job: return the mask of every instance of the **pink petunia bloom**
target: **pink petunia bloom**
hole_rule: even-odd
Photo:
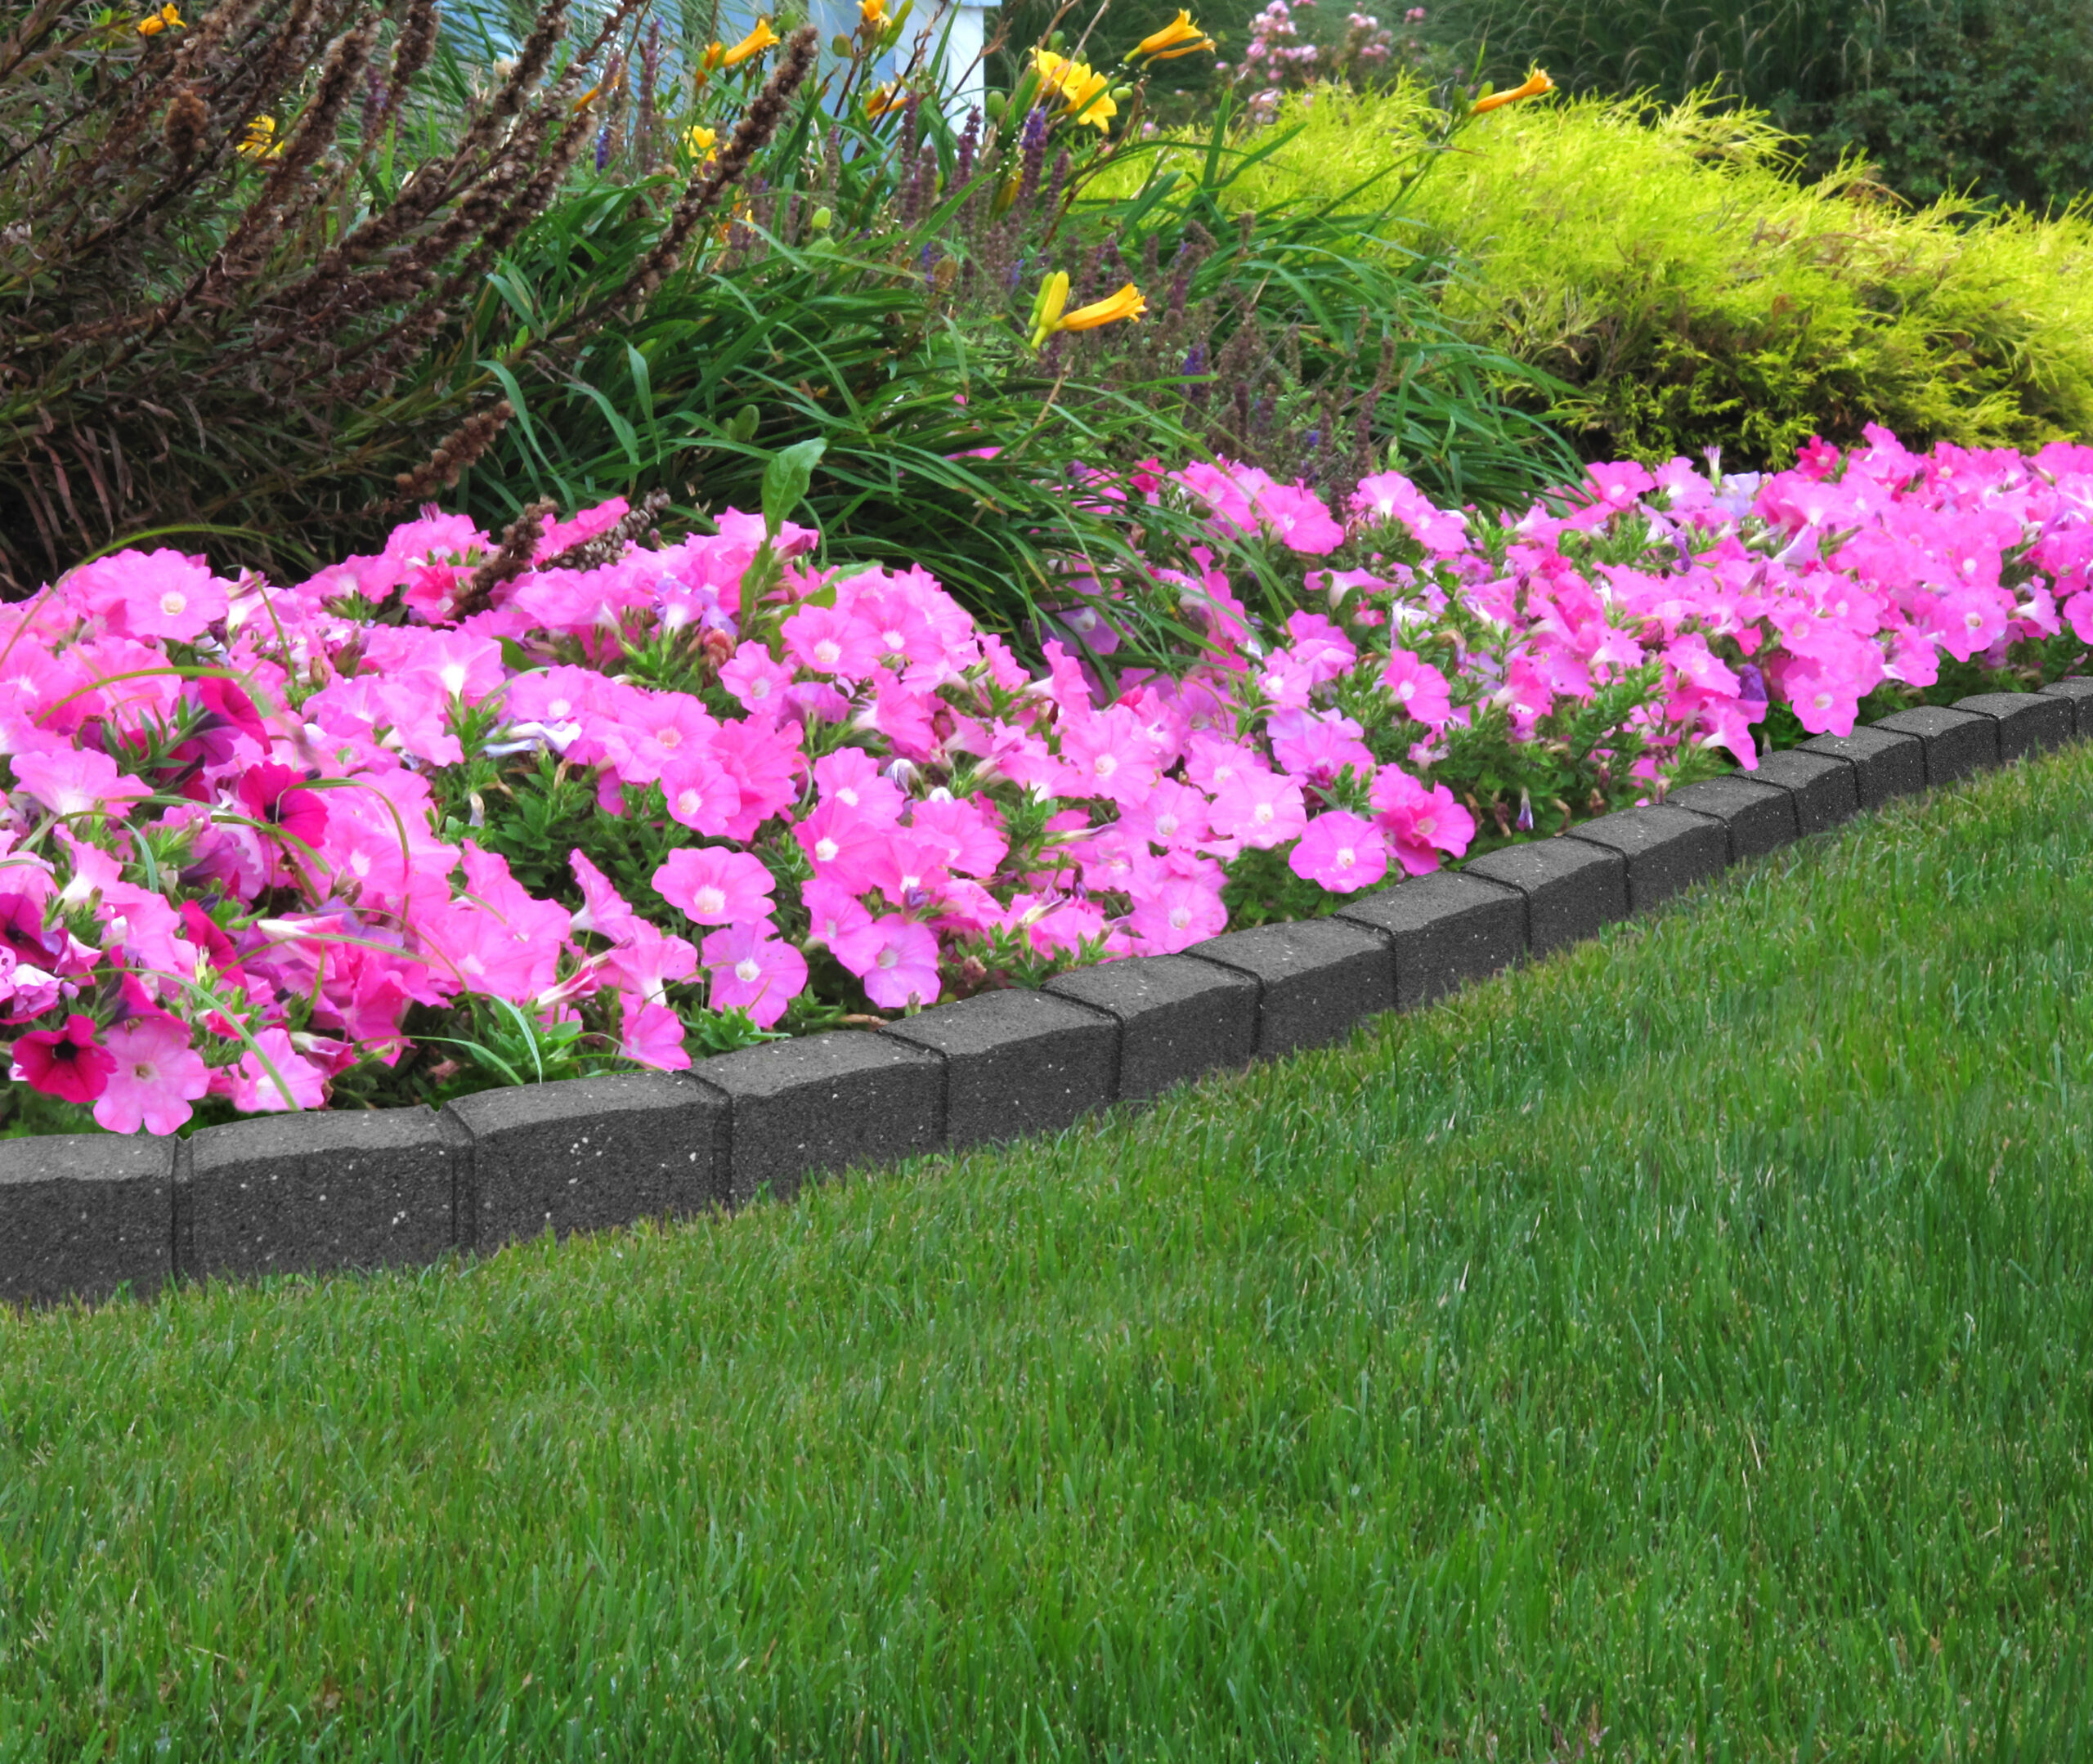
[[[1427,874],[1438,868],[1441,853],[1457,857],[1465,853],[1475,833],[1475,820],[1444,785],[1427,790],[1421,782],[1392,766],[1383,768],[1377,777],[1370,796],[1378,824],[1391,842],[1395,857],[1410,875]]]
[[[1351,893],[1378,882],[1385,875],[1388,865],[1387,842],[1381,831],[1363,817],[1347,812],[1333,810],[1313,818],[1289,856],[1289,866],[1295,874],[1334,893]]]
[[[902,790],[880,773],[876,760],[863,749],[849,747],[828,754],[814,763],[813,778],[821,801],[835,802],[855,813],[871,826],[883,827],[898,824],[908,801]]]
[[[802,903],[811,920],[808,940],[833,947],[837,939],[870,925],[872,915],[849,891],[835,884],[818,880],[802,885]]]
[[[887,916],[840,938],[833,950],[839,960],[859,978],[871,1001],[881,1009],[901,1009],[912,1003],[925,1006],[936,1001],[942,987],[937,967],[938,948],[936,937],[927,927],[898,916]]]
[[[205,709],[231,728],[255,741],[266,750],[270,746],[270,735],[251,696],[233,681],[222,677],[208,676],[194,682],[198,699]]]
[[[105,1088],[94,1104],[95,1120],[107,1131],[131,1135],[142,1129],[155,1135],[171,1135],[191,1117],[190,1103],[208,1094],[210,1074],[202,1059],[192,1050],[188,1028],[167,1015],[155,1013],[132,1017],[111,1027],[105,1042],[114,1063]]]
[[[38,1091],[75,1104],[88,1103],[102,1095],[115,1068],[115,1056],[96,1041],[96,1025],[89,1017],[76,1013],[69,1015],[63,1030],[34,1032],[22,1036],[14,1044],[11,1077]]]
[[[651,880],[663,898],[696,923],[718,926],[751,924],[766,920],[772,911],[774,877],[760,860],[750,854],[712,848],[675,850],[655,871]]]
[[[279,832],[296,847],[316,853],[325,840],[329,823],[328,808],[320,793],[300,787],[308,781],[302,773],[289,767],[266,762],[242,772],[238,786],[238,799],[250,817]]]
[[[707,935],[701,946],[702,959],[710,975],[710,1000],[714,1010],[746,1009],[759,1028],[773,1025],[805,987],[809,972],[800,951],[774,936],[774,926],[767,921],[730,926]]]
[[[957,874],[978,878],[992,876],[1008,848],[1008,839],[1002,830],[1001,817],[992,799],[933,797],[915,804],[911,813],[910,831],[943,851],[946,866]]]
[[[254,1036],[255,1045],[246,1051],[232,1075],[230,1097],[235,1108],[245,1113],[282,1112],[323,1108],[326,1100],[325,1072],[298,1052],[285,1029],[271,1026]]]
[[[629,1000],[619,1051],[621,1056],[642,1065],[660,1070],[679,1071],[688,1069],[692,1063],[685,1044],[686,1026],[675,1012],[663,1004],[648,1002],[634,1009]]]
[[[804,607],[784,620],[780,629],[789,653],[800,665],[813,671],[854,680],[866,678],[878,666],[883,651],[879,633],[863,620],[834,607]]]
[[[788,702],[785,694],[792,680],[792,670],[773,659],[759,642],[742,644],[719,670],[719,683],[752,714],[773,719],[783,714]]]
[[[1115,705],[1105,713],[1076,718],[1064,724],[1060,741],[1060,757],[1071,774],[1064,794],[1078,797],[1099,797],[1120,804],[1138,803],[1159,782],[1160,770],[1154,744],[1128,707]]]
[[[1214,795],[1210,820],[1215,835],[1253,848],[1268,849],[1298,837],[1307,822],[1302,787],[1293,781],[1267,772],[1246,770],[1230,777]]]
[[[1166,875],[1133,895],[1133,910],[1126,921],[1127,929],[1140,939],[1145,953],[1172,954],[1216,935],[1226,929],[1227,913],[1217,887],[1194,878]]]
[[[1274,757],[1291,777],[1321,786],[1330,785],[1347,766],[1363,781],[1374,769],[1372,753],[1358,737],[1364,732],[1359,723],[1338,711],[1317,712],[1298,709],[1285,709],[1273,713],[1268,726]]]
[[[227,611],[229,582],[214,577],[204,561],[164,548],[149,553],[131,549],[84,565],[66,583],[67,598],[73,605],[97,609],[110,629],[141,639],[164,638],[185,642],[195,640]]]
[[[817,877],[855,895],[872,887],[874,871],[891,829],[875,823],[863,814],[836,801],[823,802],[792,826],[793,835],[811,859]]]
[[[1306,555],[1328,555],[1344,542],[1343,529],[1332,517],[1323,501],[1304,486],[1273,485],[1260,490],[1255,499],[1256,511],[1264,525],[1291,550]]]
[[[1443,673],[1413,652],[1399,649],[1392,651],[1382,674],[1382,684],[1405,713],[1435,730],[1444,727],[1451,715],[1450,687]]]
[[[61,816],[74,816],[102,811],[122,817],[151,793],[150,787],[136,777],[123,773],[106,754],[85,749],[42,752],[18,752],[9,757],[17,785],[46,808]]]
[[[664,768],[658,778],[670,817],[679,823],[707,836],[724,836],[742,813],[742,799],[739,784],[708,752],[692,754]]]

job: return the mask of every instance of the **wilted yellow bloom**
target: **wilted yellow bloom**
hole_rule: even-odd
[[[1194,52],[1214,50],[1217,45],[1191,20],[1189,12],[1180,9],[1174,21],[1143,39],[1127,57],[1128,60],[1145,59],[1157,60],[1173,59]]]
[[[908,94],[905,87],[890,83],[875,87],[865,96],[865,109],[869,118],[876,119],[903,106],[907,102]]]
[[[1108,95],[1108,78],[1092,70],[1089,65],[1042,49],[1035,51],[1035,65],[1042,81],[1043,92],[1061,97],[1066,116],[1104,132],[1116,113],[1116,105]]]
[[[1043,282],[1032,313],[1030,344],[1037,351],[1052,336],[1063,331],[1085,331],[1123,320],[1136,320],[1145,316],[1145,298],[1136,285],[1129,282],[1112,296],[1070,311],[1064,311],[1070,283],[1068,273],[1057,271]]]
[[[577,114],[591,104],[600,93],[601,86],[593,86],[580,96],[572,105],[572,112]]]
[[[775,45],[782,40],[773,30],[768,18],[762,18],[746,36],[724,53],[719,64],[728,69],[734,68],[744,61]]]
[[[137,29],[139,34],[149,37],[169,29],[186,29],[186,23],[179,16],[175,6],[171,3],[162,6],[158,12],[146,16],[137,22]]]
[[[1525,99],[1544,95],[1556,89],[1554,83],[1544,70],[1535,68],[1521,86],[1504,92],[1494,93],[1478,101],[1472,106],[1472,114],[1481,114],[1508,104]]]
[[[255,117],[247,126],[244,137],[236,147],[241,155],[253,159],[275,159],[281,154],[283,146],[276,139],[277,125],[273,117],[266,114]]]

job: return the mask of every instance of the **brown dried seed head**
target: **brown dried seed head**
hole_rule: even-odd
[[[162,137],[166,148],[177,165],[186,165],[195,152],[209,123],[208,107],[193,87],[185,83],[177,87],[166,110]]]

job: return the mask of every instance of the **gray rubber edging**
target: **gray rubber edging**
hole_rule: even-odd
[[[168,1281],[415,1265],[528,1238],[742,1206],[764,1192],[784,1199],[821,1175],[1060,1129],[1115,1103],[1140,1102],[1203,1074],[1342,1039],[1363,1017],[1418,1006],[1458,986],[1573,942],[1750,858],[1889,800],[2093,734],[2093,679],[2073,679],[2033,693],[1992,693],[1898,714],[1844,738],[1820,737],[1763,759],[1758,770],[1678,789],[1664,804],[1611,813],[1566,833],[1364,894],[1325,918],[1224,933],[1181,954],[1126,960],[932,1008],[875,1032],[836,1032],[715,1056],[688,1073],[630,1073],[478,1093],[443,1108],[250,1117],[176,1139],[80,1134],[0,1141],[0,1298],[32,1302],[155,1292]]]

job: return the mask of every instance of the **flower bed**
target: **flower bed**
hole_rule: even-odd
[[[634,545],[620,503],[540,533],[527,520],[500,542],[434,512],[396,531],[384,549],[281,588],[165,550],[100,559],[0,619],[0,745],[10,775],[0,839],[0,995],[18,1081],[119,1132],[173,1133],[196,1115],[432,1101],[489,1086],[635,1064],[669,1069],[773,1033],[835,1027],[1120,956],[1172,952],[1231,927],[1321,913],[1356,890],[1757,759],[1755,729],[1773,719],[1844,734],[1871,693],[1928,688],[1947,665],[2028,678],[2064,671],[2093,633],[2093,449],[1914,456],[1880,432],[1849,456],[1813,446],[1795,470],[1762,480],[1604,465],[1572,496],[1498,523],[1436,508],[1394,472],[1366,479],[1347,510],[1225,463],[1096,478],[1081,490],[1136,525],[1150,499],[1188,499],[1207,513],[1214,544],[1156,562],[1150,580],[1100,584],[1070,569],[1035,673],[921,573],[825,565],[785,505],[665,547]]]

